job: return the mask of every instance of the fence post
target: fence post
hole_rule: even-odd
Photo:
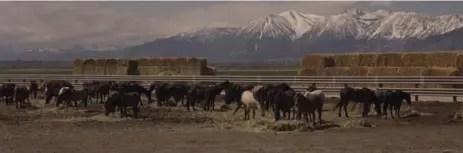
[[[415,95],[415,101],[418,101],[419,99],[418,95]],[[419,84],[415,84],[415,88],[419,88]]]

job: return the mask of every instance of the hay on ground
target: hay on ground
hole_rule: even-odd
[[[430,61],[428,57],[428,54],[424,53],[416,52],[412,52],[414,53],[404,53],[402,56],[402,60],[404,64],[403,66],[406,67],[429,67],[430,65]]]
[[[398,67],[403,66],[402,55],[403,54],[395,53],[384,53],[382,54],[378,54],[375,63],[376,63],[375,66],[378,67]]]

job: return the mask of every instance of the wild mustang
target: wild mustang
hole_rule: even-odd
[[[309,120],[309,115],[311,118],[311,120],[314,127],[316,123],[315,118],[315,111],[317,111],[318,115],[319,124],[321,125],[322,121],[322,111],[324,103],[325,96],[322,90],[315,90],[313,91],[307,91],[303,94],[298,93],[294,96],[295,106],[297,114],[297,118],[300,118],[301,115],[304,115],[307,123]]]
[[[258,101],[261,108],[261,116],[263,117],[265,116],[265,112],[267,112],[269,108],[269,106],[272,100],[270,100],[274,97],[268,95],[273,95],[272,91],[270,90],[274,88],[274,86],[270,84],[267,84],[263,85],[249,86],[245,87],[245,90],[247,90],[250,88],[251,92],[252,91],[255,98]],[[238,105],[233,114],[234,114],[238,111],[241,106],[242,105]]]
[[[187,93],[187,100],[186,104],[187,110],[190,110],[190,107],[192,107],[194,111],[195,109],[196,111],[195,106],[196,105],[202,102],[200,101],[204,101],[206,100],[205,87],[202,85],[197,84],[195,85],[194,85],[190,88],[189,89]]]
[[[206,87],[205,92],[206,99],[204,107],[204,110],[208,111],[213,111],[214,109],[215,103],[215,99],[217,95],[221,93],[224,89],[228,88],[231,84],[227,79],[226,81],[221,83],[217,85],[215,85],[211,87]]]
[[[2,85],[2,94],[3,98],[5,101],[7,105],[13,102],[15,88],[16,86],[16,84],[12,83],[7,83]]]
[[[250,118],[250,112],[252,109],[252,114],[254,119],[255,117],[255,111],[258,109],[259,105],[258,101],[255,99],[253,94],[252,91],[247,90],[243,92],[241,98],[241,102],[244,106],[245,110],[244,115],[244,120],[249,120]]]
[[[285,91],[276,89],[276,91],[274,95],[273,94],[274,115],[275,121],[281,120],[280,119],[280,111],[284,112],[283,113],[283,117],[287,117],[288,120],[292,119],[291,118],[291,113],[295,103],[293,98],[296,93],[297,95],[297,92],[293,90],[289,90]]]
[[[345,112],[345,115],[348,119],[349,115],[348,117],[347,107],[349,102],[352,101],[355,103],[363,103],[364,108],[363,111],[362,116],[367,116],[369,112],[371,104],[373,103],[377,103],[376,95],[375,94],[373,90],[366,88],[355,89],[346,85],[345,86],[340,92],[340,100],[338,103],[335,107],[335,109],[338,108],[338,116],[341,117],[341,109],[343,108]]]
[[[180,100],[183,107],[184,103],[184,98],[186,95],[190,87],[191,86],[189,86],[185,84],[171,84],[164,88],[166,91],[166,96],[165,96],[168,101],[171,97],[174,98],[175,103],[178,103]]]
[[[395,114],[400,118],[400,108],[403,101],[404,100],[406,101],[409,106],[411,106],[411,98],[410,93],[405,92],[401,90],[379,90],[375,92],[378,100],[378,105],[383,104],[383,111],[386,119],[387,117],[387,109],[389,108],[390,113],[392,118],[394,118],[393,108],[395,110]],[[381,111],[380,113],[377,114],[381,114]]]
[[[38,83],[34,80],[33,79],[30,83],[29,90],[32,95],[33,99],[36,99],[37,97],[37,92],[39,91],[39,87]]]
[[[58,95],[59,90],[63,87],[69,87],[71,90],[73,87],[74,86],[67,81],[59,80],[51,80],[53,81],[49,81],[44,84],[45,96],[45,103],[48,104],[51,100],[53,97],[57,97]]]
[[[56,106],[58,107],[64,100],[64,104],[65,103],[67,107],[71,106],[72,96],[72,90],[74,90],[69,87],[65,86],[66,87],[62,87],[58,92],[57,97],[56,95],[57,99]],[[75,104],[76,109],[78,109],[77,104],[77,102],[74,102]]]
[[[123,93],[119,92],[114,92],[110,94],[105,103],[105,115],[109,115],[109,113],[114,113],[117,107],[118,108],[119,108],[121,114],[120,115],[121,118],[127,116],[127,112],[126,111],[127,107],[132,107],[134,115],[133,115],[136,119],[138,116],[139,109],[138,105],[140,104],[141,100],[140,94],[136,92]]]
[[[27,105],[25,104],[30,104],[29,97],[29,91],[26,86],[17,86],[14,91],[15,93],[15,97],[16,109],[24,108],[23,107]]]
[[[225,89],[225,91],[224,100],[225,104],[229,105],[233,102],[236,102],[238,106],[239,104],[240,106],[240,102],[242,94],[245,90],[244,87],[243,87],[238,84],[231,84],[229,88]]]

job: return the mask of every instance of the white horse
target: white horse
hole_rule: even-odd
[[[248,90],[243,92],[241,97],[241,101],[245,108],[245,113],[244,118],[245,120],[249,120],[250,116],[250,114],[249,114],[252,108],[253,114],[253,118],[255,118],[255,111],[259,109],[259,102],[255,99],[252,91],[250,91]]]

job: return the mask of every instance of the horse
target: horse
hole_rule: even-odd
[[[241,94],[241,102],[244,106],[245,107],[244,120],[249,120],[250,118],[250,112],[252,108],[253,119],[254,118],[255,120],[255,110],[257,110],[259,106],[259,102],[255,99],[253,93],[251,91],[247,90]]]
[[[64,100],[66,104],[68,106],[72,105],[71,104],[72,98],[72,91],[73,89],[69,87],[65,86],[61,88],[60,89],[56,97],[57,97],[56,107],[60,107],[59,106]],[[74,103],[77,110],[78,108],[78,106],[76,101],[74,101]]]
[[[72,89],[71,91],[71,95],[70,100],[74,102],[76,105],[76,109],[78,109],[77,101],[81,101],[81,104],[83,104],[85,109],[87,109],[89,94],[89,93],[88,89],[84,87],[85,88],[79,89],[81,90]]]
[[[373,103],[377,103],[377,99],[374,92],[370,89],[367,88],[355,89],[346,85],[345,85],[343,89],[341,89],[340,94],[340,100],[334,109],[339,108],[338,112],[338,116],[341,117],[341,109],[344,109],[346,118],[349,118],[347,110],[348,102],[352,101],[355,103],[363,103],[364,108],[363,111],[362,116],[365,116],[364,117],[368,115],[370,109],[370,105]],[[355,109],[355,104],[354,107]]]
[[[63,87],[75,88],[69,82],[61,80],[51,80],[53,81],[49,81],[44,84],[45,96],[45,103],[48,104],[53,97],[57,97],[58,95],[59,90]]]
[[[26,104],[26,100],[27,100],[27,104],[30,104],[29,97],[29,90],[24,86],[17,86],[14,91],[15,95],[14,93],[16,108],[17,109],[24,108],[22,107]]]
[[[291,118],[291,112],[295,112],[291,109],[293,108],[295,103],[293,98],[296,93],[297,95],[297,92],[293,90],[288,90],[284,91],[280,89],[274,89],[275,93],[272,100],[273,105],[274,117],[275,121],[281,120],[280,119],[280,111],[284,112],[283,113],[283,117],[286,117],[287,115],[287,119],[290,120]]]
[[[39,86],[35,80],[32,80],[30,83],[30,84],[29,88],[30,94],[32,94],[33,98],[36,99],[37,97],[37,93],[39,90]]]
[[[184,84],[171,84],[173,85],[169,85],[163,89],[167,90],[166,91],[166,100],[168,101],[171,97],[174,98],[175,103],[178,103],[181,99],[181,104],[183,107],[184,103],[184,98],[188,91],[190,87],[188,85]]]
[[[225,81],[217,85],[215,85],[211,87],[206,87],[205,89],[205,93],[206,99],[205,104],[203,108],[204,110],[208,111],[213,111],[214,109],[215,103],[215,99],[217,95],[221,93],[224,89],[228,88],[231,84],[228,80]]]
[[[1,94],[5,101],[7,105],[13,102],[13,99],[15,91],[16,84],[12,83],[6,83],[8,84],[3,84],[2,87],[2,94]]]
[[[321,125],[322,121],[322,113],[325,97],[324,91],[316,89],[318,90],[308,90],[303,94],[298,93],[294,96],[295,106],[297,114],[297,118],[300,118],[301,114],[304,114],[305,119],[306,117],[306,121],[307,123],[309,118],[308,114],[309,115],[311,116],[313,125],[315,126],[316,122],[315,121],[315,111],[317,111],[318,115],[319,124]]]
[[[192,107],[194,111],[195,109],[196,111],[195,106],[196,105],[202,102],[200,101],[205,101],[206,99],[206,90],[205,92],[206,87],[202,85],[196,84],[198,85],[194,85],[190,88],[189,89],[187,93],[187,100],[186,104],[187,110],[190,110],[190,107]]]
[[[383,111],[386,119],[387,117],[387,109],[389,108],[390,113],[392,118],[394,119],[393,110],[395,110],[395,114],[400,118],[400,108],[403,100],[405,100],[407,102],[408,106],[411,106],[411,98],[410,93],[405,92],[401,90],[381,90],[376,92],[377,93],[378,101],[379,101],[378,105],[383,104]],[[382,115],[380,112],[379,115]]]
[[[239,104],[240,106],[241,100],[242,93],[244,92],[245,88],[237,84],[231,84],[229,88],[225,89],[225,91],[224,100],[225,104],[229,105],[233,102],[236,102],[238,106]]]

